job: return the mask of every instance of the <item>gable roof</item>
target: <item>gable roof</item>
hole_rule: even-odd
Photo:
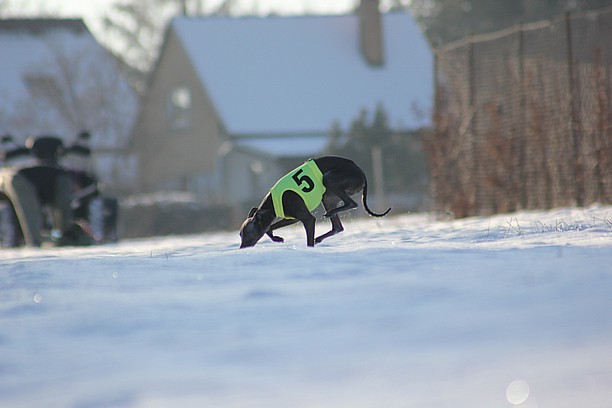
[[[56,134],[61,137],[74,137],[78,131],[85,129],[92,131],[92,148],[112,147],[126,139],[135,115],[138,101],[135,93],[120,73],[114,57],[97,42],[81,19],[9,19],[0,21],[0,113],[1,133],[11,133],[22,138],[30,134]],[[56,87],[64,91],[70,87],[70,103],[64,105],[78,110],[60,113],[63,101],[41,97],[31,88],[37,84],[50,89]],[[102,88],[112,92],[115,100],[103,102]],[[122,115],[113,115],[110,109],[100,109],[104,105],[116,109]],[[66,97],[67,93],[63,91],[62,96]]]
[[[383,105],[389,117],[390,126],[398,130],[409,130],[429,125],[429,117],[415,117],[414,104],[428,113],[432,104],[433,86],[433,61],[432,52],[425,38],[409,14],[402,12],[382,14],[384,50],[384,66],[371,66],[366,63],[359,48],[359,21],[357,15],[244,18],[215,17],[197,18],[179,17],[172,21],[171,29],[175,30],[204,86],[216,107],[226,129],[230,134],[247,135],[289,133],[327,133],[336,120],[345,130],[363,109],[373,112],[378,104]]]
[[[20,98],[27,95],[27,89],[24,77],[35,72],[44,70],[46,64],[53,56],[52,52],[54,47],[68,47],[72,48],[90,45],[91,41],[84,34],[89,34],[82,20],[66,19],[53,20],[45,19],[38,20],[32,19],[11,19],[9,20],[0,20],[0,59],[2,63],[0,67],[0,97],[11,98]]]

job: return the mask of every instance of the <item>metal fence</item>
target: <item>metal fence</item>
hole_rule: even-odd
[[[433,134],[425,143],[431,175],[431,190],[438,209],[450,211],[457,217],[514,211],[520,209],[536,209],[612,202],[612,7],[595,11],[571,14],[555,20],[524,25],[450,44],[436,51],[435,75],[436,90]]]

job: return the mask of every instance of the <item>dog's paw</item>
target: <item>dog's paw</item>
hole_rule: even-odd
[[[278,236],[271,236],[272,241],[277,242],[284,242],[284,239],[282,237]]]

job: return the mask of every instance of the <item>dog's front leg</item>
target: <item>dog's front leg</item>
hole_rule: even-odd
[[[316,218],[313,216],[309,214],[311,216],[309,217],[301,220],[304,226],[306,232],[307,242],[307,246],[312,247],[314,247],[315,243],[315,228]]]
[[[301,221],[306,231],[307,241],[307,245],[313,247],[315,244],[315,225],[316,219],[308,209],[303,200],[298,194],[293,191],[286,191],[283,195],[283,204],[285,215],[292,219]],[[291,220],[287,220],[286,223],[283,223],[284,220],[278,222],[284,226],[288,224]]]
[[[273,231],[280,228],[294,224],[299,220],[296,219],[283,219],[271,225],[266,233],[270,238],[272,241],[277,242],[284,242],[284,239],[282,237],[273,235]]]
[[[271,231],[266,232],[266,233],[270,239],[274,242],[284,242],[284,240],[282,237],[273,235]]]

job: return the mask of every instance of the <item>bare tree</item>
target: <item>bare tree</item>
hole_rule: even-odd
[[[140,92],[144,91],[146,84],[146,78],[158,57],[165,30],[168,23],[173,17],[180,15],[200,15],[204,14],[221,15],[233,15],[236,3],[234,0],[225,0],[214,9],[204,10],[204,0],[150,0],[145,2],[138,0],[121,0],[116,3],[103,19],[104,26],[108,31],[108,36],[101,40],[127,67],[131,83]]]
[[[101,40],[129,69],[128,73],[131,81],[138,91],[143,91],[146,74],[151,68],[157,57],[163,34],[163,28],[171,16],[177,14],[179,3],[175,2],[170,2],[163,0],[152,0],[145,2],[134,0],[125,0],[115,4],[109,13],[104,16],[103,23],[108,32],[107,36]]]

